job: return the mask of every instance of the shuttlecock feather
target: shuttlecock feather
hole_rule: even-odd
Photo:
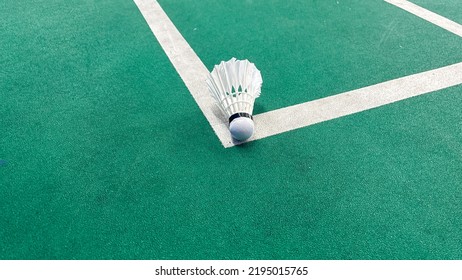
[[[222,62],[214,67],[207,80],[207,84],[210,91],[218,106],[229,121],[229,127],[232,137],[240,141],[245,141],[253,135],[254,130],[254,126],[252,114],[255,100],[260,95],[262,83],[262,79],[260,71],[255,66],[255,65],[247,60],[238,60],[233,58],[228,61]]]

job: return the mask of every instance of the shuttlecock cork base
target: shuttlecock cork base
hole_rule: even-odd
[[[222,62],[214,67],[207,80],[208,88],[220,109],[229,120],[229,129],[232,137],[241,142],[248,140],[253,135],[255,127],[252,116],[252,113],[255,99],[259,97],[262,83],[262,79],[260,71],[255,66],[255,65],[247,60],[237,60],[233,58],[228,61]]]
[[[248,139],[253,135],[254,131],[254,124],[252,115],[251,115],[247,113],[236,113],[229,117],[229,129],[232,137],[237,140],[240,141],[244,141]]]

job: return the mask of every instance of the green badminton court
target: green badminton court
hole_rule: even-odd
[[[0,259],[462,259],[462,7],[459,0],[324,0],[228,0],[79,0],[1,1],[0,12]],[[219,62],[233,57],[250,60],[260,69],[263,79],[262,94],[255,102],[256,139],[237,146],[227,140],[225,120],[207,109],[213,105],[201,76]]]

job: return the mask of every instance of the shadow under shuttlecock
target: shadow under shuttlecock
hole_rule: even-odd
[[[239,141],[233,138],[232,137],[232,142],[235,147],[245,147],[249,145],[253,142],[251,138],[245,141]]]
[[[219,119],[223,120],[223,122],[227,122],[228,121],[226,117],[225,117],[223,113],[219,108],[218,106],[213,106],[212,111],[216,118],[217,117]]]

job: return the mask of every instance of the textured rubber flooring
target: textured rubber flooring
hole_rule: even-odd
[[[133,2],[128,0],[94,1],[5,1],[0,4],[1,47],[0,89],[0,259],[462,259],[462,114],[462,86],[457,86],[367,111],[227,149],[223,148]],[[161,0],[161,5],[209,69],[221,60],[234,56],[252,59],[262,71],[265,86],[255,111],[264,112],[462,61],[461,38],[382,1],[220,1]],[[435,7],[440,14],[459,20],[450,1],[448,5]]]

